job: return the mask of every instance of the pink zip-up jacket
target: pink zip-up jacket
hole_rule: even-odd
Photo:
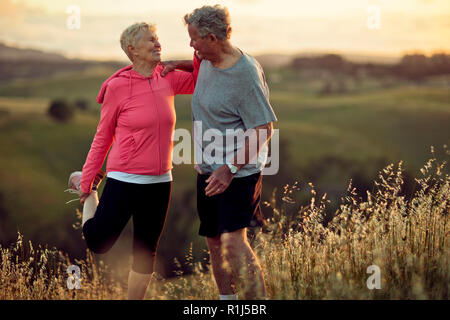
[[[200,62],[194,53],[194,73],[178,71],[169,72],[165,77],[161,77],[162,65],[156,67],[150,77],[144,77],[133,70],[131,66],[120,69],[104,82],[97,98],[97,103],[102,103],[100,121],[88,155],[82,170],[81,187],[82,193],[90,193],[95,176],[103,164],[110,148],[107,164],[107,172],[114,171],[146,175],[161,175],[172,169],[172,154],[173,144],[172,135],[175,127],[176,117],[174,106],[174,96],[178,94],[192,94],[193,92]]]

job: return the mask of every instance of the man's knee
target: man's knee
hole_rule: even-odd
[[[223,233],[220,237],[220,239],[222,246],[226,253],[230,255],[235,255],[238,251],[242,250],[243,247],[246,246],[246,241],[245,236],[243,232],[243,229],[240,229],[240,230],[232,232]]]
[[[208,247],[211,250],[220,249],[221,245],[222,245],[221,241],[221,237],[219,236],[215,236],[217,237],[207,237],[206,240]]]

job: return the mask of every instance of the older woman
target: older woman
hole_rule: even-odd
[[[82,172],[73,172],[69,179],[69,189],[79,194],[83,209],[83,233],[88,246],[94,253],[105,253],[111,248],[131,217],[133,217],[133,261],[128,280],[128,299],[143,299],[154,268],[155,257],[159,239],[164,225],[171,195],[172,167],[172,154],[173,142],[171,138],[175,125],[174,94],[192,94],[194,87],[193,73],[175,71],[161,78],[161,48],[154,25],[145,23],[137,23],[130,26],[122,33],[120,41],[122,48],[132,62],[132,66],[126,67],[118,71],[103,83],[97,101],[102,104],[100,121]],[[107,164],[107,180],[99,202],[96,189],[104,174],[100,169],[110,148]]]

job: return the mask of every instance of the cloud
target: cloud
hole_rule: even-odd
[[[271,15],[247,14],[248,8],[232,12],[232,42],[243,50],[253,54],[267,52],[297,52],[303,50],[347,50],[398,53],[413,49],[432,50],[437,48],[450,49],[450,13],[431,14],[413,11],[394,11],[381,8],[381,30],[368,30],[366,26],[367,14],[364,8],[355,14],[347,12],[343,14],[316,16],[305,13],[301,16],[283,16]],[[189,46],[189,38],[182,20],[182,14],[178,11],[151,11],[142,10],[132,14],[107,14],[99,9],[91,11],[82,6],[80,30],[69,30],[66,25],[69,15],[63,10],[52,11],[7,0],[2,0],[0,7],[0,41],[22,46],[39,48],[50,51],[54,51],[74,57],[80,57],[127,59],[119,46],[119,35],[129,25],[138,21],[147,21],[156,23],[163,50],[163,58],[178,56],[190,56],[192,50]],[[235,5],[241,0],[232,0]],[[256,0],[266,4],[265,0]]]
[[[23,13],[26,9],[25,5],[21,3],[15,3],[10,0],[3,0],[0,4],[0,11],[3,19],[9,17],[14,19],[23,14]]]

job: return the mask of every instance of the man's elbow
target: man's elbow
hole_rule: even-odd
[[[258,140],[261,140],[262,143],[264,143],[268,141],[272,136],[274,132],[273,127],[273,123],[272,122],[262,125],[259,126],[255,128],[258,136]]]
[[[269,139],[273,136],[274,132],[273,126],[273,122],[271,122],[267,124],[266,123],[265,127],[267,134],[268,139]]]

